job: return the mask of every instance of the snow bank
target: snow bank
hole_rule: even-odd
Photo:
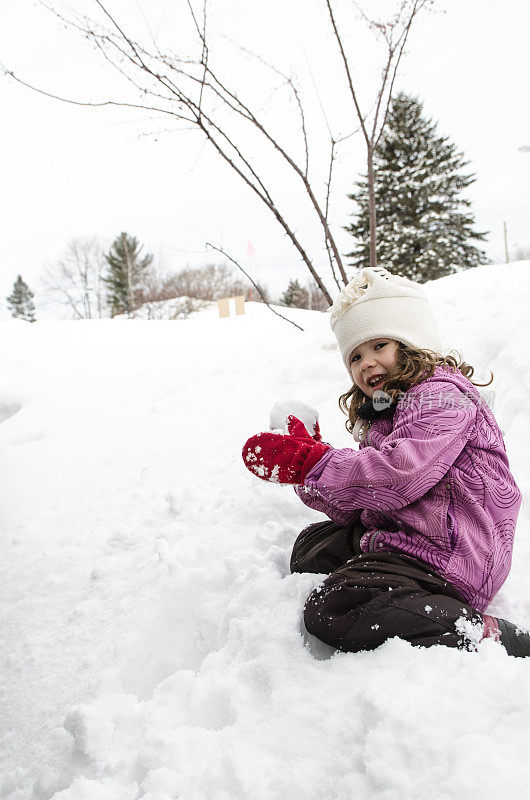
[[[185,319],[195,312],[208,308],[211,310],[216,306],[216,302],[207,302],[183,295],[162,301],[155,301],[147,302],[133,312],[132,317],[136,319],[159,320],[170,320]],[[127,315],[117,315],[117,319],[127,318]]]
[[[416,649],[395,638],[372,653],[337,654],[305,633],[300,619],[304,600],[323,576],[288,574],[289,552],[299,529],[321,517],[303,506],[290,488],[265,484],[247,472],[240,457],[242,442],[255,431],[268,429],[270,408],[284,397],[299,398],[319,411],[323,439],[339,446],[352,445],[336,400],[349,384],[325,314],[295,310],[286,312],[306,329],[303,334],[259,304],[247,303],[246,315],[220,320],[212,309],[175,321],[113,320],[1,324],[0,457],[3,490],[2,558],[0,562],[2,688],[0,797],[12,800],[51,798],[58,800],[284,800],[433,798],[520,796],[529,779],[530,664],[508,657],[499,646],[487,641],[473,654],[441,648]],[[526,498],[529,428],[530,357],[526,344],[530,291],[530,263],[474,269],[427,285],[447,347],[456,347],[481,375],[495,374],[495,411],[505,435],[513,471]],[[520,515],[512,574],[489,610],[523,624],[530,622],[530,529],[526,504]]]

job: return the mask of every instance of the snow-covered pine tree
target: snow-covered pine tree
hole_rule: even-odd
[[[35,312],[35,308],[33,300],[34,294],[19,274],[13,285],[12,293],[6,298],[9,310],[14,318],[18,318],[30,322],[36,322]]]
[[[109,251],[104,255],[109,267],[107,273],[102,279],[107,287],[107,302],[110,307],[112,316],[122,313],[129,314],[142,303],[142,293],[148,273],[148,269],[153,260],[153,256],[149,253],[142,258],[141,253],[143,247],[134,236],[129,236],[126,232],[122,232],[113,242]]]
[[[309,301],[308,291],[302,287],[297,279],[291,279],[287,288],[281,298],[281,303],[286,306],[301,308],[307,308]]]
[[[423,104],[418,99],[401,92],[393,99],[384,131],[374,155],[375,189],[377,216],[377,261],[391,271],[421,283],[485,263],[487,259],[484,252],[469,241],[484,241],[486,234],[473,230],[475,222],[470,201],[460,197],[460,193],[475,181],[475,175],[461,173],[469,163],[447,137],[437,135],[437,124],[422,116]],[[354,185],[359,189],[348,197],[356,202],[358,210],[351,225],[344,228],[357,239],[353,251],[346,256],[352,259],[349,265],[359,269],[369,265],[369,229],[367,180],[365,176]]]

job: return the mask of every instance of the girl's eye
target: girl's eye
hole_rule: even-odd
[[[388,344],[388,342],[379,342],[374,346],[374,350],[377,350],[378,348],[382,348]],[[350,360],[350,364],[354,363],[359,357],[360,359],[360,355],[354,355],[356,356],[352,356]]]

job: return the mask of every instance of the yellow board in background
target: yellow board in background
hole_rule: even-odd
[[[218,299],[217,302],[219,313],[219,317],[222,318],[229,317],[229,298],[224,298],[222,299]]]
[[[230,305],[231,301],[235,301],[235,314],[238,315],[245,314],[245,297],[242,295],[231,298],[218,299],[217,302],[220,318],[225,318],[230,316]]]

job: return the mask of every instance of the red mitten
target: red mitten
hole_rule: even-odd
[[[313,423],[314,431],[313,437],[311,436],[302,422],[298,418],[291,414],[287,419],[287,426],[289,435],[310,439],[317,442],[321,442],[322,438],[318,420]]]
[[[250,438],[244,445],[242,454],[245,465],[248,469],[259,477],[270,482],[294,484],[302,483],[308,473],[330,447],[316,441],[310,436],[305,427],[296,417],[289,417],[288,426],[289,435],[270,433],[260,433]]]
[[[322,436],[321,434],[318,420],[316,420],[314,424],[314,430],[313,439],[318,442],[322,442]]]
[[[278,400],[271,409],[270,416],[270,429],[275,430],[281,430],[287,427],[289,419],[292,417],[303,422],[307,432],[312,436],[315,441],[322,441],[318,420],[318,413],[315,408],[304,402],[299,400]]]

